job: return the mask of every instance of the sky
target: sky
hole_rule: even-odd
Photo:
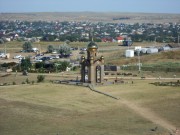
[[[19,12],[80,12],[84,11],[99,12],[133,12],[154,13],[176,13],[180,14],[180,0],[0,0],[0,13],[7,13],[12,12],[10,13]]]

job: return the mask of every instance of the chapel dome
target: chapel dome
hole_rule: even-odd
[[[96,43],[92,41],[88,44],[87,49],[98,49],[98,47]]]

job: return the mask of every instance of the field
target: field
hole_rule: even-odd
[[[34,134],[41,135],[116,135],[169,135],[170,132],[175,132],[175,128],[180,128],[180,92],[178,87],[171,87],[155,86],[149,83],[154,81],[152,80],[134,80],[133,84],[130,83],[118,85],[103,86],[95,87],[96,89],[107,93],[119,98],[119,101],[92,91],[86,87],[65,85],[61,84],[53,84],[48,82],[40,84],[28,85],[30,84],[20,85],[0,86],[0,134],[5,135],[17,135],[21,134],[30,135]]]
[[[0,16],[0,20],[5,20],[12,21],[16,20],[27,21],[65,21],[87,22],[85,21],[94,22],[102,22],[119,23],[119,22],[123,23],[127,23],[131,24],[136,23],[169,23],[170,19],[172,23],[177,22],[179,22],[180,18],[179,14],[151,13],[140,13],[112,12],[47,12],[45,13],[1,13]],[[114,20],[114,18],[122,18],[124,18],[122,17],[126,17],[130,19]]]

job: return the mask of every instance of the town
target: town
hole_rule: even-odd
[[[134,42],[140,42],[147,41],[151,42],[156,40],[156,42],[169,43],[173,43],[171,42],[177,43],[179,38],[178,37],[180,34],[180,23],[170,23],[172,22],[159,24],[147,23],[141,23],[143,24],[137,23],[133,24],[117,23],[106,23],[100,22],[96,23],[88,22],[59,22],[58,21],[54,22],[37,21],[33,22],[21,21],[16,20],[14,21],[0,21],[0,43],[4,43],[2,42],[6,41],[16,40],[21,41],[36,41],[40,40],[45,41],[65,41],[67,40],[71,42],[75,42],[77,41],[81,42],[85,42],[89,41],[89,32],[92,28],[94,32],[94,42],[120,42],[123,40],[129,40],[129,38]]]

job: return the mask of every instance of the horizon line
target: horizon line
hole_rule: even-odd
[[[17,13],[18,14],[25,13],[29,14],[27,13],[132,13],[136,14],[134,13],[149,14],[180,14],[180,13],[175,13],[161,12],[134,12],[122,11],[124,12],[120,11],[41,11],[33,12],[35,11],[29,12],[30,11],[15,12],[4,12],[0,11],[0,14],[16,14]]]

